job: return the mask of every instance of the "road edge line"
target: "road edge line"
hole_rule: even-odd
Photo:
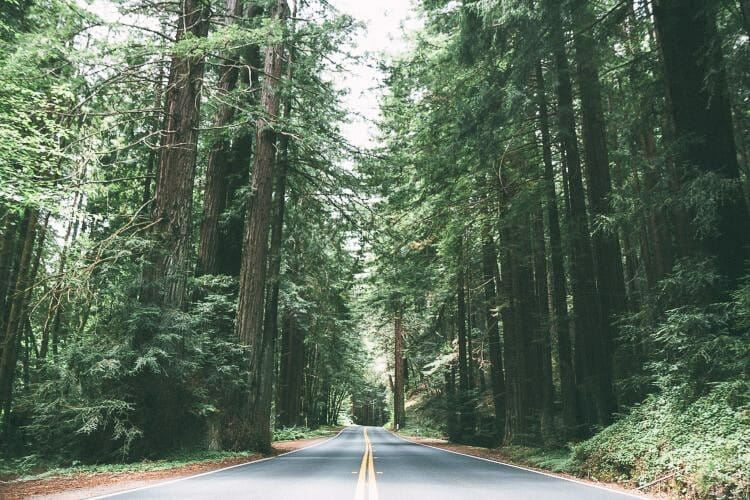
[[[348,427],[344,427],[335,435],[328,438],[323,441],[301,448],[270,457],[263,458],[258,460],[251,461],[193,475],[175,479],[159,483],[121,491],[93,497],[85,497],[89,500],[96,500],[108,498],[144,490],[154,488],[170,485],[175,483],[208,475],[232,469],[268,461],[284,456],[319,446],[338,438]]]
[[[501,465],[530,472],[549,477],[603,490],[643,500],[648,500],[648,497],[636,495],[632,493],[619,491],[602,485],[592,484],[579,480],[574,479],[552,473],[544,472],[518,465],[508,463],[497,460],[480,457],[471,455],[426,444],[413,441],[395,433],[389,430],[388,432],[394,436],[406,442],[444,452],[451,453],[471,458]]]

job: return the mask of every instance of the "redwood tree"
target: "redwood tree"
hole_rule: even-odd
[[[574,109],[570,64],[567,56],[561,8],[557,0],[546,0],[545,6],[555,69],[556,82],[558,125],[566,165],[569,207],[568,228],[571,251],[571,276],[575,330],[575,365],[578,394],[577,400],[582,424],[606,424],[611,419],[612,382],[602,375],[602,370],[608,367],[599,361],[606,359],[606,343],[603,337],[601,311],[595,278],[595,273],[582,173],[582,169]]]
[[[256,147],[252,170],[251,198],[249,202],[245,226],[236,329],[241,342],[248,347],[250,359],[248,370],[248,392],[243,413],[245,420],[234,430],[232,448],[268,451],[271,445],[270,421],[273,378],[273,351],[275,340],[264,331],[264,302],[266,286],[269,229],[271,218],[271,206],[275,165],[275,122],[278,118],[280,105],[279,92],[282,70],[283,40],[273,40],[266,48],[264,54],[264,76],[261,94],[261,105],[263,113],[256,123]],[[275,22],[284,23],[288,15],[288,6],[285,0],[277,0],[271,16]]]
[[[147,301],[175,308],[184,308],[187,294],[187,278],[190,271],[190,256],[192,245],[192,205],[200,114],[201,92],[204,70],[204,55],[185,55],[177,51],[172,57],[168,86],[166,92],[166,114],[162,133],[159,165],[153,210],[155,229],[160,248],[146,274],[147,283],[144,297]],[[209,6],[204,0],[181,0],[176,39],[178,43],[190,36],[201,38],[206,36],[208,31],[207,17]]]
[[[677,140],[676,159],[684,182],[688,183],[700,176],[711,176],[720,181],[731,183],[728,192],[716,194],[715,221],[712,228],[692,227],[693,233],[699,236],[703,253],[716,258],[718,268],[731,287],[745,272],[744,262],[748,255],[748,228],[750,224],[747,206],[741,192],[739,168],[725,73],[716,24],[716,4],[700,0],[660,0],[654,4],[654,14],[664,65],[664,79],[667,91],[669,110]]]

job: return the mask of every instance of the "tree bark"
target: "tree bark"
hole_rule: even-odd
[[[464,271],[465,308],[466,322],[466,338],[468,388],[470,392],[476,388],[476,384],[473,337],[474,323],[474,306],[472,302],[471,289],[472,278],[471,274],[471,270],[467,267]],[[471,402],[472,414],[474,411],[474,403]]]
[[[231,173],[232,175],[232,141],[225,136],[226,130],[234,118],[235,110],[231,105],[221,104],[217,110],[213,120],[213,127],[218,130],[219,136],[212,141],[208,155],[203,205],[203,213],[200,230],[197,266],[197,275],[210,274],[220,274],[223,267],[221,261],[223,241],[220,220],[233,195]],[[219,94],[229,94],[236,88],[240,72],[236,54],[227,54],[228,61],[226,65],[220,67],[220,74],[217,86]],[[225,23],[229,26],[235,24],[243,12],[243,2],[239,0],[226,0],[226,16]],[[256,11],[251,11],[250,16],[255,15]],[[251,46],[250,53],[255,50]]]
[[[504,305],[502,313],[503,322],[504,358],[504,364],[506,372],[506,411],[505,432],[503,440],[505,444],[523,444],[527,431],[525,423],[530,414],[530,410],[523,405],[525,400],[522,387],[524,380],[524,365],[522,341],[519,334],[523,320],[519,306],[518,294],[519,290],[518,273],[520,267],[514,256],[510,243],[513,239],[508,229],[501,229],[501,271],[503,290],[503,299]]]
[[[570,212],[568,224],[571,242],[571,277],[573,292],[573,305],[576,337],[574,353],[580,422],[590,427],[594,425],[606,425],[611,419],[612,386],[608,377],[602,378],[602,365],[599,360],[606,359],[606,343],[601,333],[602,320],[593,259],[578,145],[569,62],[567,58],[560,5],[556,0],[545,0],[556,74],[556,91],[558,99],[558,124],[566,166]]]
[[[281,262],[282,258],[284,219],[285,215],[287,170],[289,159],[290,138],[288,134],[282,134],[278,142],[277,164],[274,206],[271,233],[269,270],[269,289],[264,328],[267,335],[274,339],[278,338],[278,318]],[[291,48],[287,52],[288,56],[286,77],[288,82],[291,82],[293,74],[293,52]],[[283,113],[284,122],[288,122],[292,108],[291,98],[287,98],[284,104]],[[297,420],[297,412],[293,415],[287,410],[285,418]],[[286,364],[287,369],[295,368],[301,371],[303,366],[293,366]],[[291,14],[292,18],[296,18],[296,1]],[[287,378],[280,378],[280,383],[291,383]],[[297,373],[288,373],[288,378],[296,378]],[[278,401],[282,406],[288,403],[285,401]],[[293,358],[290,351],[288,362]],[[282,394],[278,390],[276,394]],[[292,412],[297,411],[293,408]]]
[[[15,213],[9,211],[5,214],[4,221],[4,225],[2,237],[0,255],[0,333],[5,332],[7,326],[8,316],[10,311],[8,305],[12,299],[11,295],[14,283],[13,277],[14,273],[14,262],[17,256],[16,248],[18,240],[19,227],[20,221]]]
[[[248,347],[250,355],[245,421],[234,439],[234,448],[268,451],[271,445],[270,417],[271,411],[274,339],[264,333],[264,296],[266,289],[268,238],[275,165],[275,140],[274,121],[278,119],[280,105],[278,92],[282,70],[282,58],[283,46],[281,42],[274,42],[265,49],[264,77],[261,96],[262,117],[257,120],[256,148],[252,173],[251,195],[246,220],[236,326],[239,340]],[[278,0],[271,15],[275,22],[283,23],[288,16],[288,7],[285,0]]]
[[[302,425],[302,404],[305,363],[304,331],[300,329],[295,318],[292,313],[288,312],[285,317],[282,330],[280,364],[277,401],[278,414],[277,423],[283,427],[290,427]]]
[[[535,311],[536,319],[534,323],[536,330],[532,348],[536,359],[535,382],[535,391],[538,396],[538,404],[541,435],[545,444],[551,444],[556,440],[553,411],[554,403],[554,389],[552,375],[551,341],[550,326],[550,299],[547,279],[548,275],[543,215],[541,203],[538,208],[532,215],[532,229],[534,284],[535,300],[536,304]]]
[[[458,338],[458,356],[459,394],[460,424],[462,439],[471,439],[475,431],[475,420],[474,409],[470,391],[469,370],[468,335],[466,323],[467,318],[466,311],[465,288],[465,273],[463,257],[463,244],[462,241],[459,245],[459,255],[457,269],[457,313],[456,317]]]
[[[577,425],[576,410],[576,392],[567,301],[567,290],[559,215],[555,185],[555,176],[553,163],[547,98],[541,61],[537,61],[536,70],[538,106],[544,168],[544,196],[549,238],[550,274],[550,294],[552,298],[553,330],[556,336],[557,356],[560,385],[563,428],[561,437],[564,439],[571,436]]]
[[[589,214],[595,226],[599,217],[609,217],[612,213],[609,199],[612,190],[606,130],[599,77],[598,57],[592,30],[595,19],[586,0],[576,0],[573,4],[575,58],[580,92],[583,139],[586,171]],[[616,408],[613,390],[607,388],[612,386],[612,356],[617,333],[614,323],[619,315],[625,311],[627,303],[622,262],[622,254],[617,232],[595,229],[592,238],[596,279],[602,318],[601,336],[604,346],[597,365],[598,376],[603,388],[603,406],[600,410],[602,423],[609,422],[609,416]]]
[[[3,415],[4,426],[7,431],[10,427],[10,413],[12,405],[12,393],[21,334],[24,327],[23,320],[25,316],[27,303],[29,297],[28,290],[31,286],[30,274],[39,214],[38,209],[26,209],[20,233],[23,237],[23,244],[16,263],[16,278],[10,297],[10,308],[7,322],[2,341],[2,352],[0,358],[0,409]]]
[[[166,114],[162,136],[159,166],[155,191],[155,199],[152,217],[158,223],[154,230],[159,242],[161,252],[155,256],[145,275],[143,298],[148,302],[180,309],[185,308],[191,246],[192,205],[200,114],[201,90],[204,71],[204,56],[186,56],[175,54],[172,59],[166,97]],[[176,38],[178,42],[188,36],[205,37],[208,31],[207,12],[208,7],[203,0],[181,0],[181,8]]]
[[[493,404],[495,412],[494,424],[496,437],[502,440],[505,430],[505,392],[505,378],[502,349],[497,313],[498,302],[496,282],[498,276],[496,248],[488,229],[483,236],[482,258],[484,285],[484,293],[486,305],[486,313],[488,342],[491,367],[491,384],[493,396]]]
[[[739,0],[740,4],[740,8],[742,13],[744,24],[745,29],[749,37],[750,35],[750,0]]]
[[[393,384],[394,402],[394,429],[399,429],[404,427],[406,421],[405,416],[405,403],[403,349],[404,334],[403,329],[401,312],[400,308],[396,310],[394,317],[394,380]]]
[[[750,224],[746,203],[741,191],[731,113],[726,80],[717,32],[715,6],[702,0],[661,0],[654,5],[655,21],[664,64],[664,74],[668,100],[668,106],[677,140],[676,162],[684,184],[703,174],[712,174],[720,180],[733,183],[730,192],[718,197],[715,208],[717,221],[708,233],[701,233],[700,244],[704,255],[715,257],[719,271],[726,279],[725,290],[732,289],[745,271],[744,263],[748,255],[748,228]],[[693,227],[692,232],[708,229]]]

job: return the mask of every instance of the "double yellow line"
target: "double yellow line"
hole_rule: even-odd
[[[362,459],[358,479],[355,500],[364,500],[366,490],[368,500],[378,500],[378,497],[372,449],[372,445],[367,433],[366,427],[364,430],[365,450]]]

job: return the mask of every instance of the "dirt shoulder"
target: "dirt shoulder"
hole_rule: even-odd
[[[434,447],[490,460],[508,465],[518,466],[541,473],[592,485],[598,486],[602,486],[621,492],[646,498],[663,500],[669,498],[664,496],[654,496],[635,489],[629,488],[617,483],[606,483],[582,478],[568,474],[549,471],[523,463],[517,463],[505,454],[503,453],[502,449],[493,449],[456,444],[440,439],[415,437],[398,434],[398,436],[409,441]]]
[[[56,476],[40,479],[10,481],[5,483],[0,482],[0,500],[12,500],[24,498],[52,500],[71,500],[95,497],[153,485],[161,482],[176,480],[233,466],[253,462],[316,444],[330,438],[329,436],[316,438],[290,441],[281,441],[273,443],[274,453],[265,456],[260,454],[220,460],[214,460],[179,466],[167,469],[142,472],[86,473]]]

